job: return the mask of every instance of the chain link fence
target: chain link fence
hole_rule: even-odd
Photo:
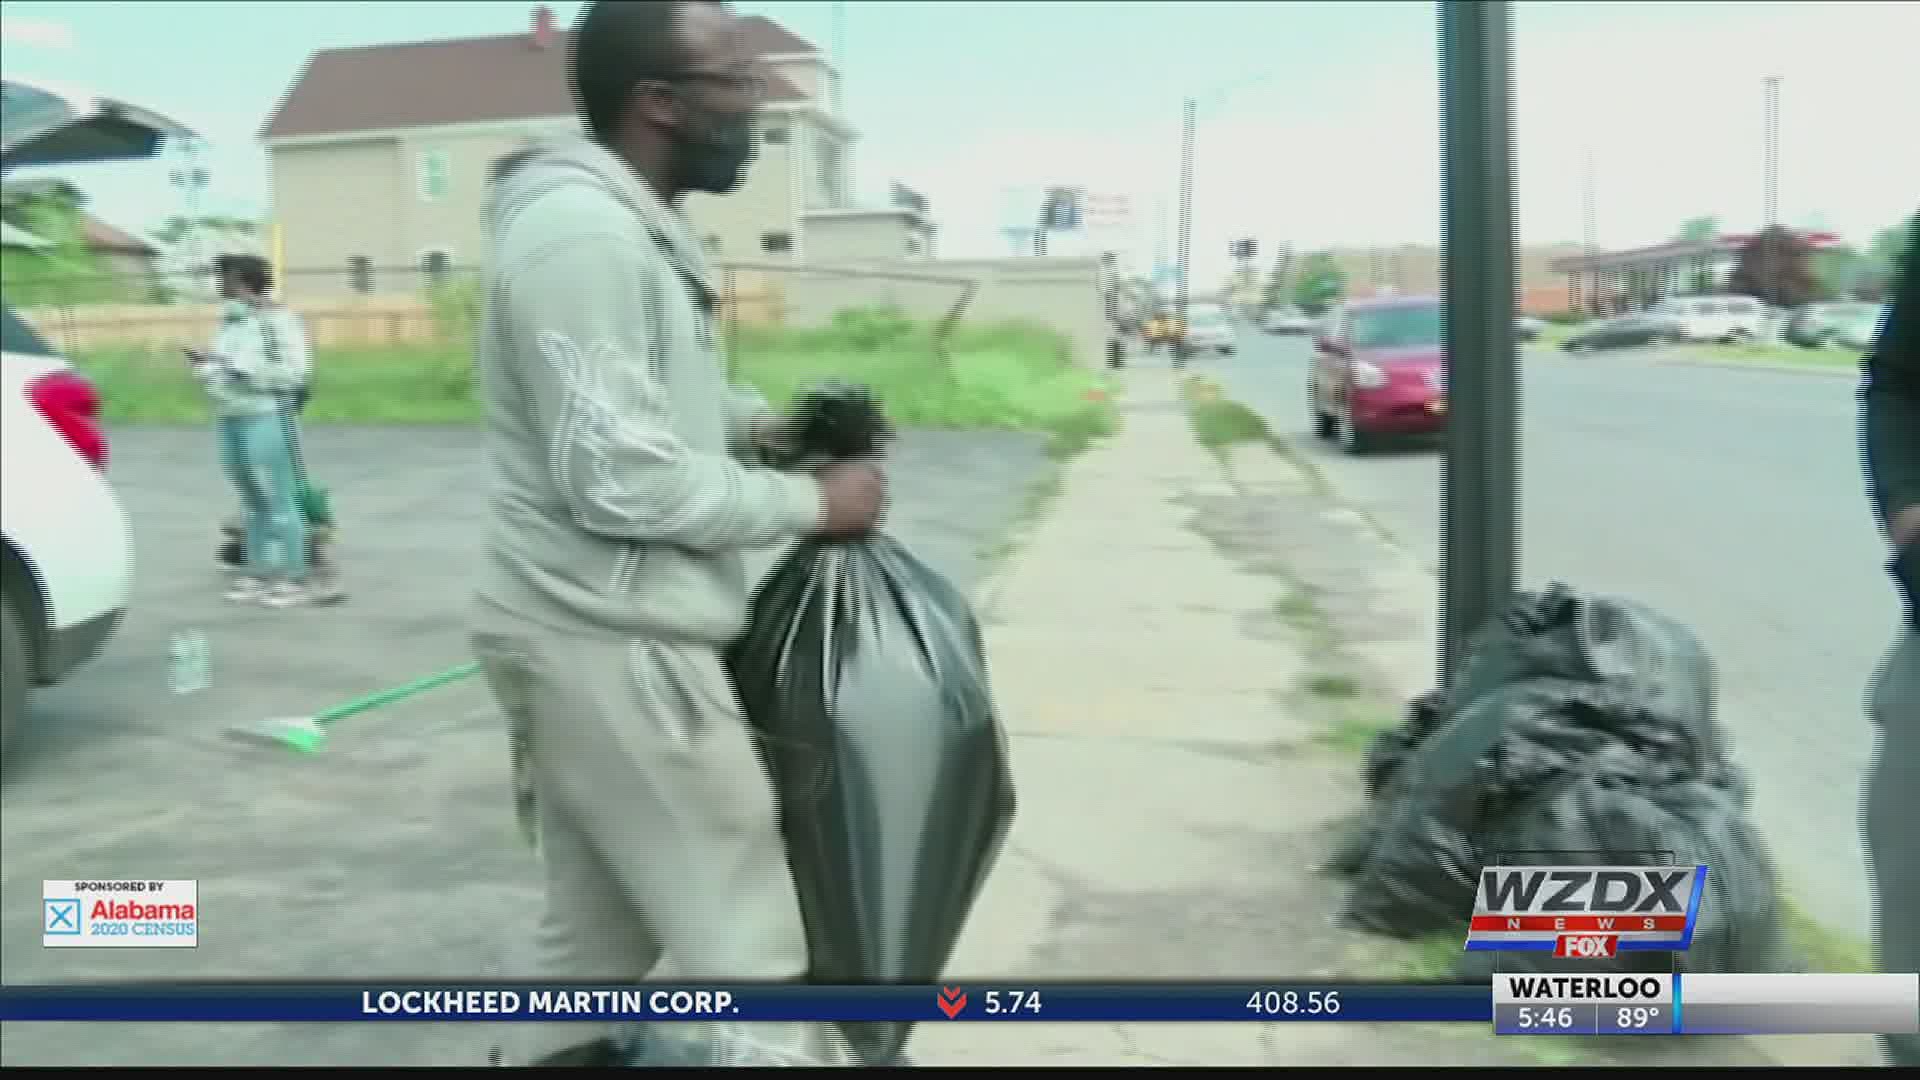
[[[1097,366],[1110,330],[1097,264],[1072,260],[982,260],[977,263],[803,265],[775,262],[732,262],[714,266],[716,340],[734,377],[783,383],[788,375],[768,370],[771,365],[802,366],[811,376],[832,377],[837,356],[861,371],[872,370],[880,353],[894,378],[952,378],[956,341],[965,338],[968,353],[988,352],[1019,334],[1026,349],[1042,338],[1065,344],[1047,347],[1060,358]],[[413,358],[447,369],[471,363],[481,312],[481,274],[477,266],[383,267],[363,264],[344,268],[295,267],[280,274],[276,294],[303,317],[320,364],[405,365]],[[145,357],[174,357],[182,347],[204,347],[218,327],[223,309],[207,272],[135,272],[0,279],[7,303],[54,348],[79,360],[137,364]]]

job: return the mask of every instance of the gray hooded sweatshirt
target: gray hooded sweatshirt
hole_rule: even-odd
[[[567,633],[726,645],[744,628],[750,585],[741,553],[811,533],[825,520],[823,494],[813,477],[749,466],[736,458],[765,403],[728,386],[713,331],[717,294],[686,219],[613,154],[583,137],[534,144],[495,165],[485,213],[489,253],[478,354],[491,468],[490,517],[479,596],[482,603]]]

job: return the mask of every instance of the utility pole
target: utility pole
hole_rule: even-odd
[[[1441,0],[1439,15],[1443,140],[1443,296],[1449,413],[1443,461],[1442,584],[1439,665],[1441,686],[1454,685],[1473,635],[1510,605],[1518,589],[1517,352],[1514,334],[1516,220],[1512,137],[1511,2]]]
[[[1176,365],[1183,364],[1186,353],[1186,334],[1189,303],[1194,151],[1197,105],[1194,99],[1188,98],[1184,105],[1180,177],[1179,229],[1177,241],[1178,277],[1176,285],[1176,325],[1179,329],[1179,340],[1174,343]]]
[[[1776,250],[1780,246],[1774,232],[1778,225],[1778,182],[1779,148],[1778,144],[1780,76],[1775,75],[1764,78],[1765,101],[1764,191],[1763,200],[1766,239],[1761,243],[1763,291],[1767,294],[1766,302],[1776,307],[1781,303]]]
[[[1598,303],[1600,278],[1598,269],[1591,264],[1599,252],[1597,237],[1595,181],[1595,155],[1590,145],[1585,154],[1583,181],[1583,243],[1584,253],[1589,262],[1588,270],[1586,275],[1585,306],[1589,313],[1599,315]]]

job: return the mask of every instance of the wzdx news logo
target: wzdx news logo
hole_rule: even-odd
[[[1705,886],[1707,867],[1521,867],[1487,867],[1482,869],[1465,948],[1480,951],[1552,951],[1557,957],[1610,959],[1622,950],[1685,951],[1690,944]]]

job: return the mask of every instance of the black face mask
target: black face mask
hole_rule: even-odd
[[[684,190],[722,194],[732,191],[743,179],[746,166],[753,155],[752,116],[750,110],[726,115],[688,104],[686,108],[686,121],[674,131],[677,150],[675,169],[680,187]]]

